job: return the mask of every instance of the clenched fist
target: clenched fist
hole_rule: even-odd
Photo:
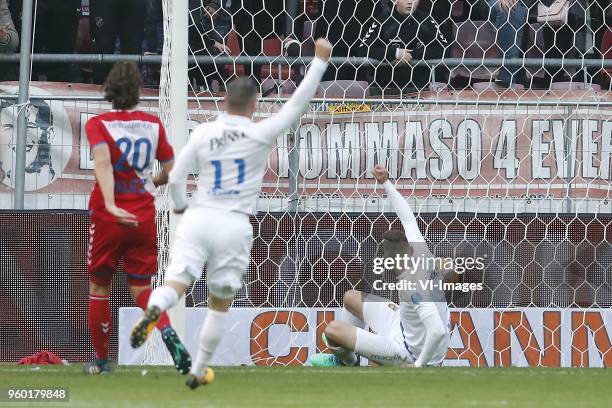
[[[372,173],[375,178],[378,182],[382,184],[389,180],[389,174],[386,168],[380,165],[376,165],[372,171]]]
[[[329,60],[331,54],[332,48],[332,47],[331,43],[327,40],[323,38],[320,38],[316,40],[315,45],[315,56],[325,61]]]

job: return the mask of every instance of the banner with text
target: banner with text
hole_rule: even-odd
[[[577,91],[559,93],[530,91],[518,97],[516,105],[484,105],[479,101],[488,96],[471,91],[430,95],[431,99],[466,101],[474,100],[473,104],[419,104],[408,101],[401,105],[386,103],[343,104],[339,103],[312,103],[300,122],[299,173],[298,189],[303,210],[322,211],[335,210],[350,211],[379,210],[376,199],[380,198],[369,170],[376,164],[386,165],[403,194],[420,200],[420,209],[431,212],[448,211],[510,212],[522,211],[559,212],[611,212],[612,150],[612,108],[581,106],[563,107],[554,105],[559,99],[612,101],[612,94]],[[89,118],[111,108],[106,102],[78,100],[77,96],[100,96],[99,86],[53,83],[33,83],[31,95],[51,98],[47,100],[34,99],[25,109],[28,122],[26,164],[26,204],[31,209],[65,208],[85,209],[94,178],[92,158],[84,128]],[[0,83],[0,208],[11,207],[16,149],[16,122],[18,107],[15,100],[5,97],[16,93],[16,83]],[[289,182],[289,136],[285,133],[271,153],[259,207],[263,210],[285,209]],[[189,102],[189,127],[211,120],[219,113],[220,105],[213,101]],[[278,111],[280,103],[260,102],[254,120],[260,120]],[[157,102],[143,102],[140,109],[158,114]],[[540,101],[538,106],[525,106],[521,101]],[[66,96],[66,100],[53,100],[54,95]],[[144,96],[156,96],[155,91],[145,91]],[[492,92],[490,99],[500,97]]]
[[[451,339],[444,366],[496,367],[505,366],[594,367],[612,367],[612,347],[610,340],[612,325],[612,309],[586,309],[570,308],[564,309],[530,308],[504,309],[467,308],[463,309],[451,309]],[[224,336],[211,365],[305,365],[312,354],[327,350],[320,337],[326,326],[343,309],[337,308],[295,308],[291,309],[255,308],[236,308],[231,310],[230,321],[226,326],[231,328]],[[136,350],[132,349],[129,342],[130,331],[143,312],[137,308],[121,308],[119,315],[119,364],[142,364],[147,346]],[[207,308],[186,308],[186,346],[194,356],[197,350],[199,333]],[[148,349],[161,353],[168,353],[158,335],[156,345],[148,345]],[[369,363],[362,358],[362,364]]]

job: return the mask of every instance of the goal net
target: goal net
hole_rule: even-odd
[[[517,21],[490,7],[480,10],[466,2],[450,1],[439,9],[426,0],[409,2],[406,10],[394,8],[395,2],[294,1],[280,2],[188,1],[188,35],[178,40],[170,35],[177,2],[164,1],[166,39],[160,91],[162,118],[170,129],[174,121],[186,120],[190,127],[214,119],[223,108],[218,97],[234,75],[253,75],[262,93],[254,121],[274,115],[300,82],[319,35],[334,42],[333,62],[309,108],[294,127],[280,138],[270,156],[256,215],[252,217],[254,240],[250,266],[234,302],[230,327],[213,364],[304,365],[309,355],[326,349],[319,338],[326,324],[339,314],[343,293],[370,280],[384,230],[402,228],[386,196],[369,171],[381,163],[416,214],[421,229],[435,257],[483,257],[484,269],[466,267],[458,282],[479,284],[477,289],[445,291],[451,316],[452,337],[446,363],[479,366],[535,365],[612,366],[610,347],[612,291],[612,96],[600,49],[611,6],[593,2],[574,1],[567,24],[535,17],[537,6]],[[186,113],[175,110],[168,95],[176,76],[169,66],[177,41],[188,41],[190,61],[187,66],[189,101]],[[191,286],[185,300],[185,337],[193,351],[208,301],[205,278]],[[171,241],[168,197],[164,196],[159,207],[160,271],[164,270]],[[168,362],[161,345],[151,341],[144,362]],[[397,301],[396,293],[384,292],[390,300]],[[188,184],[194,190],[197,170]],[[201,57],[216,57],[214,64]]]

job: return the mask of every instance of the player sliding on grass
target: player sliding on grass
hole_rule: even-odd
[[[90,119],[86,125],[86,132],[93,153],[96,181],[89,203],[91,220],[88,256],[88,268],[90,280],[88,322],[97,359],[83,368],[86,374],[98,374],[111,371],[108,353],[111,319],[109,300],[112,278],[122,257],[130,293],[138,306],[145,309],[152,291],[150,281],[157,271],[157,230],[155,220],[155,188],[166,183],[173,164],[173,151],[166,138],[164,127],[158,118],[133,108],[139,103],[141,79],[138,67],[132,63],[118,62],[110,72],[105,85],[105,98],[113,104],[113,110]],[[161,330],[163,340],[180,372],[186,374],[191,366],[190,356],[172,328],[167,314],[162,313],[156,326]],[[162,170],[159,175],[151,177],[155,158],[161,162]]]
[[[415,282],[414,290],[399,290],[400,306],[380,297],[354,290],[347,291],[343,298],[343,310],[341,319],[332,321],[325,329],[323,339],[334,354],[319,353],[312,356],[310,360],[313,366],[350,366],[358,364],[358,355],[383,365],[395,365],[419,367],[440,365],[445,357],[449,342],[449,313],[444,294],[441,290],[423,289],[419,281],[426,282],[436,278],[437,272],[432,268],[413,265],[405,269],[393,267],[399,281]],[[383,185],[404,228],[405,235],[398,231],[386,231],[382,245],[385,258],[394,258],[405,254],[411,257],[433,258],[418,227],[415,217],[408,204],[391,183],[388,178],[388,172],[383,166],[376,166],[372,172],[377,181]],[[367,325],[374,333],[365,330]]]
[[[315,57],[303,81],[291,98],[275,116],[256,123],[251,121],[257,102],[255,85],[250,78],[238,78],[229,83],[225,100],[226,113],[219,116],[215,121],[198,126],[193,132],[189,141],[178,157],[176,165],[170,176],[170,189],[176,213],[185,213],[178,226],[168,268],[166,272],[164,286],[157,288],[152,295],[146,313],[133,329],[130,340],[134,348],[142,345],[157,322],[161,313],[176,304],[189,286],[202,275],[203,265],[207,263],[207,279],[209,290],[208,311],[201,330],[199,350],[186,385],[192,388],[214,381],[214,372],[208,365],[224,333],[229,308],[236,292],[242,285],[242,278],[247,269],[253,238],[249,215],[254,213],[269,155],[278,137],[297,121],[315,93],[326,69],[331,50],[331,43],[319,38],[316,42]],[[189,207],[186,198],[186,177],[197,162],[199,166],[198,188]]]

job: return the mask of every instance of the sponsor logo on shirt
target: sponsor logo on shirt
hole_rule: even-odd
[[[216,196],[239,195],[240,194],[240,190],[235,190],[220,188],[211,188],[208,192],[209,195]]]
[[[247,137],[245,133],[241,131],[237,130],[224,130],[222,137],[214,137],[210,139],[210,151],[213,151],[222,148],[230,143],[243,139]]]

